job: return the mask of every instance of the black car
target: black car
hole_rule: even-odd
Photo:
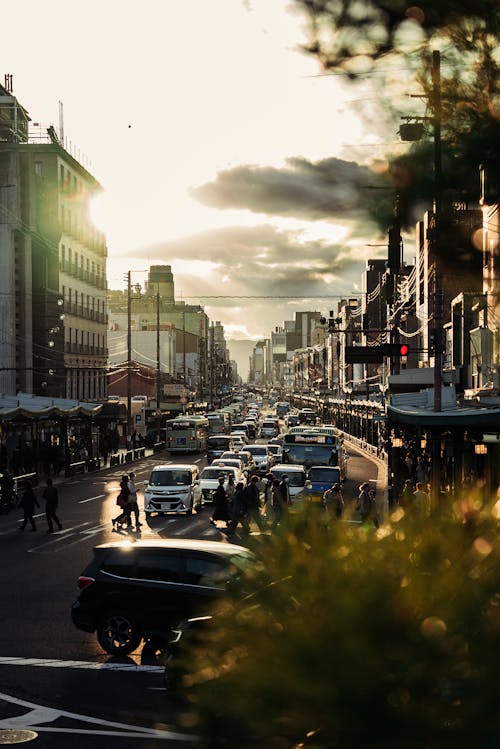
[[[199,613],[205,614],[213,608],[214,603],[254,560],[253,555],[244,547],[223,542],[186,539],[168,539],[147,541],[106,543],[95,547],[93,559],[77,580],[81,592],[70,610],[75,627],[87,632],[96,632],[100,646],[111,655],[128,654],[138,647],[142,639],[163,642],[169,630],[181,620]]]

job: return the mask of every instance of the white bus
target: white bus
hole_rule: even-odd
[[[207,436],[209,424],[208,419],[202,416],[191,416],[179,417],[166,421],[164,433],[165,435],[166,449],[170,452],[191,452],[196,453],[204,451],[206,447]]]

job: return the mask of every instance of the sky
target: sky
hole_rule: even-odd
[[[355,87],[339,75],[323,75],[316,61],[298,50],[306,40],[304,20],[287,0],[88,0],[0,1],[2,32],[0,75],[13,75],[13,92],[42,130],[52,124],[59,133],[61,101],[65,142],[101,183],[103,191],[92,207],[93,222],[107,235],[109,288],[124,288],[124,275],[130,268],[134,282],[143,282],[151,265],[171,264],[177,299],[203,304],[211,320],[222,321],[228,338],[263,338],[299,310],[315,309],[327,314],[342,296],[352,296],[358,289],[367,258],[384,256],[384,238],[365,213],[368,190],[385,170],[387,154],[399,149],[397,127],[385,120],[376,83],[368,78]],[[404,108],[409,93],[403,87],[394,94]],[[411,244],[406,252],[411,262]]]

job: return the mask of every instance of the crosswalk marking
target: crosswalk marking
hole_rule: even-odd
[[[63,733],[75,735],[87,735],[120,736],[124,738],[138,738],[154,740],[165,740],[193,742],[199,738],[194,735],[181,733],[157,728],[151,728],[106,720],[96,717],[71,712],[45,706],[23,700],[4,693],[0,693],[0,700],[19,707],[27,708],[27,712],[21,715],[0,719],[0,729],[30,729],[40,733]],[[74,726],[67,726],[58,727],[50,725],[43,725],[53,723],[60,719],[67,719],[84,724],[90,724],[89,728],[78,728]]]
[[[135,663],[120,663],[110,662],[100,663],[72,660],[33,658],[28,658],[0,656],[0,665],[17,666],[43,667],[50,668],[71,668],[87,670],[119,671],[159,673],[165,669],[161,666],[157,665],[143,665]]]

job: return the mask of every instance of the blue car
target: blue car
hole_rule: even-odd
[[[304,499],[306,502],[321,503],[324,492],[336,483],[341,484],[340,468],[329,466],[313,466],[308,470],[307,479],[304,488]]]

